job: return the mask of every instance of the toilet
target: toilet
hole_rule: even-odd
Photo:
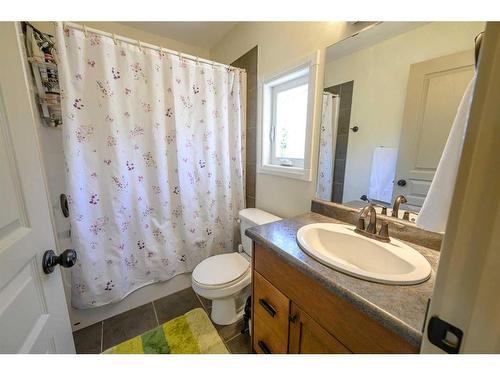
[[[214,323],[221,325],[230,325],[241,318],[245,301],[250,292],[251,270],[252,240],[245,235],[245,230],[251,227],[281,220],[281,218],[256,208],[248,208],[239,211],[240,230],[242,243],[239,247],[239,252],[216,255],[208,258],[199,263],[192,273],[192,288],[200,296],[212,301],[211,318]]]

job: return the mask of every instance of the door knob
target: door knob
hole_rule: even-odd
[[[407,182],[405,181],[407,180],[401,179],[397,181],[397,185],[402,187],[406,186]]]
[[[70,268],[76,263],[77,259],[77,254],[75,250],[71,249],[67,249],[58,256],[53,250],[49,250],[45,251],[42,261],[42,267],[45,274],[49,274],[53,272],[56,265],[60,265],[65,268]]]

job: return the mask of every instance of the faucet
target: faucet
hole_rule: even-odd
[[[358,218],[358,223],[355,232],[364,236],[378,240],[384,242],[390,242],[389,234],[388,229],[388,221],[382,221],[381,228],[378,234],[376,229],[377,227],[377,214],[372,204],[368,204],[360,210],[360,214]],[[369,215],[369,223],[365,230],[365,220]]]
[[[400,204],[403,203],[403,204],[408,202],[407,201],[406,197],[402,195],[398,195],[395,199],[391,215],[392,217],[399,218],[398,216],[399,212]]]
[[[375,234],[376,232],[376,226],[377,218],[375,209],[372,204],[371,204],[364,206],[361,210],[360,215],[358,219],[358,227],[355,229],[359,229],[371,234]],[[365,221],[364,219],[369,216],[370,220],[367,228],[365,230]]]

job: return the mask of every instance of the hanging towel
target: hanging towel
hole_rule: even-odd
[[[377,147],[374,151],[372,161],[371,172],[368,193],[368,198],[371,200],[375,200],[388,203],[391,203],[393,188],[393,184],[395,173],[397,157],[397,148],[381,147]]]
[[[416,222],[417,226],[427,230],[443,233],[445,230],[450,206],[455,184],[468,118],[471,103],[473,95],[473,91],[475,80],[475,76],[469,84],[461,101],[442,155],[427,195]]]

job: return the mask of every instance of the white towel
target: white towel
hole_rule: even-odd
[[[393,185],[396,167],[398,148],[380,147],[376,147],[373,153],[370,180],[368,190],[368,198],[371,200],[375,200],[388,203],[391,203],[393,190]]]
[[[460,103],[442,155],[424,203],[420,211],[416,222],[417,226],[427,230],[443,233],[445,230],[450,206],[453,193],[462,150],[463,142],[466,130],[475,81],[475,76],[469,84]]]

